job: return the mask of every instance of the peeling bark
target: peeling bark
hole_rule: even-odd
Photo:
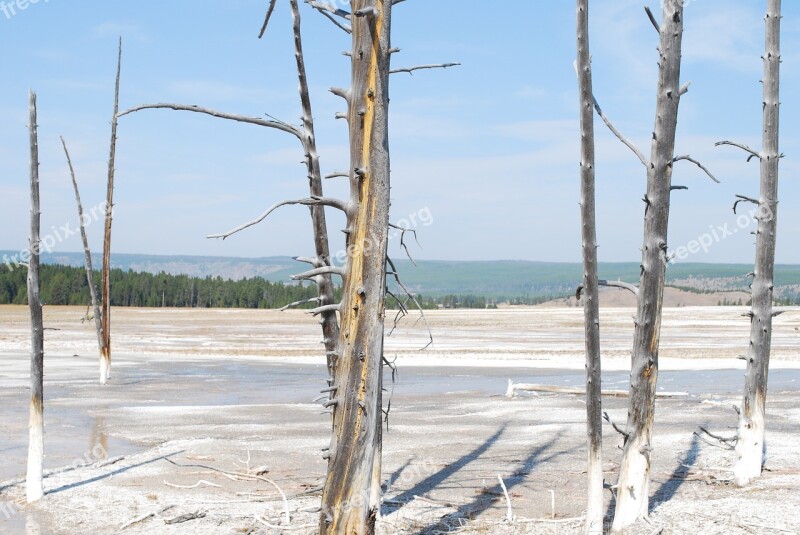
[[[637,314],[631,365],[631,389],[627,426],[628,437],[624,444],[618,487],[616,507],[612,531],[619,532],[648,514],[651,451],[658,370],[658,358],[667,254],[667,243],[672,173],[678,112],[681,95],[680,75],[683,28],[683,0],[664,0],[663,5],[663,19],[660,25],[660,47],[659,76],[656,117],[651,147],[651,158],[648,166],[641,282],[639,286]]]
[[[31,348],[30,383],[31,393],[29,419],[29,444],[26,481],[26,496],[29,503],[40,499],[43,495],[43,382],[44,332],[40,292],[39,275],[41,242],[40,237],[40,225],[39,162],[36,94],[31,90],[29,100],[30,173],[31,213],[30,224],[28,278],[27,282],[28,300],[31,322]]]
[[[755,275],[752,286],[752,304],[751,329],[743,403],[740,411],[736,452],[737,459],[734,469],[735,481],[738,486],[745,486],[761,475],[764,453],[765,415],[772,330],[774,273],[778,206],[779,134],[780,103],[779,99],[781,0],[768,0],[766,19],[766,51],[764,55],[763,100],[763,143],[760,158],[760,187],[758,227],[756,245]]]
[[[602,412],[599,294],[595,202],[595,154],[594,131],[594,105],[589,37],[589,0],[577,0],[577,64],[580,98],[581,156],[581,200],[582,240],[584,271],[583,283],[586,362],[587,447],[587,493],[586,534],[603,533],[603,505],[602,436]]]
[[[115,84],[114,109],[112,119],[110,148],[108,166],[106,209],[104,231],[104,243],[102,265],[102,329],[104,341],[101,345],[100,366],[100,383],[105,384],[110,377],[111,360],[110,315],[111,306],[110,273],[111,238],[116,154],[117,131],[119,108],[119,98],[122,52],[122,42],[120,38],[118,50],[118,59]]]
[[[320,528],[321,534],[373,534],[379,507],[380,454],[382,403],[381,382],[383,359],[384,311],[389,215],[390,179],[388,125],[391,0],[352,0],[352,84],[347,115],[350,133],[351,160],[350,181],[352,213],[348,215],[346,234],[349,256],[345,275],[336,378],[338,383],[333,413],[333,424],[328,471],[323,492]]]

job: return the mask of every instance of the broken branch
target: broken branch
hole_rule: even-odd
[[[117,114],[118,118],[143,110],[156,109],[168,109],[178,111],[186,111],[204,114],[213,117],[245,123],[276,129],[291,134],[299,139],[303,143],[303,135],[299,128],[277,120],[270,120],[223,112],[195,105],[187,105],[171,103],[157,103],[155,104],[147,104],[134,107]]]
[[[735,195],[738,200],[734,203],[733,210],[736,215],[736,212],[739,204],[743,202],[748,202],[756,205],[760,205],[759,201],[755,199],[741,195]]]
[[[276,0],[271,0],[267,10],[264,22],[260,31],[258,38],[261,39],[265,33],[267,28],[276,4]]]
[[[625,145],[634,152],[634,153],[645,167],[648,167],[648,162],[643,153],[615,127],[608,117],[605,114],[601,108],[597,100],[593,97],[594,106],[597,113],[612,133]]]
[[[673,162],[683,161],[687,161],[692,163],[699,167],[708,176],[716,183],[720,183],[720,181],[702,164],[688,155],[684,155],[673,158]]]
[[[461,63],[455,62],[449,63],[421,65],[411,67],[401,68],[390,70],[390,74],[406,73],[411,74],[416,71],[420,70],[437,69],[444,69],[461,65]]]
[[[749,162],[753,158],[758,158],[760,161],[761,157],[760,154],[753,149],[746,145],[730,141],[720,141],[715,144],[715,146],[719,146],[726,145],[736,147],[741,149],[750,154],[747,160]]]
[[[207,239],[226,239],[231,236],[263,221],[273,212],[279,208],[285,206],[293,205],[316,206],[327,206],[339,209],[346,213],[348,212],[348,207],[346,203],[338,199],[326,198],[313,197],[304,199],[283,201],[274,205],[257,218],[236,228],[224,233],[208,235]]]

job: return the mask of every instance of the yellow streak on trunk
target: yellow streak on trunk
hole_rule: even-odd
[[[349,274],[353,282],[349,285],[352,290],[361,286],[363,272],[364,248],[367,238],[367,227],[366,222],[375,216],[376,207],[374,198],[370,198],[369,206],[363,202],[359,204],[359,214],[355,237],[356,249],[350,260],[351,265]],[[360,167],[365,171],[361,181],[360,199],[364,199],[368,195],[371,178],[371,170],[369,165],[372,146],[372,135],[374,126],[375,114],[374,97],[368,97],[364,118],[364,132],[362,150],[362,162]],[[374,92],[377,79],[377,71],[380,49],[380,36],[382,28],[382,18],[378,15],[373,35],[373,40],[369,63],[369,75],[367,89]],[[352,308],[347,311],[347,328],[353,335],[357,332],[360,316],[353,313]],[[358,397],[363,403],[364,399],[366,378],[368,367],[366,363],[371,356],[365,353],[364,365],[362,365],[361,382]],[[354,432],[359,433],[363,414],[359,408]],[[345,474],[349,474],[352,466],[352,456],[348,456]],[[348,489],[342,488],[335,502],[341,507],[343,497],[341,493]],[[331,532],[336,532],[337,514],[329,528]],[[383,0],[377,0],[376,6],[380,13],[383,8]],[[365,347],[365,352],[370,348]]]

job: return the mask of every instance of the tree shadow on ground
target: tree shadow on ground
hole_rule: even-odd
[[[460,520],[467,519],[471,520],[479,516],[500,501],[505,499],[502,488],[499,482],[493,486],[485,489],[470,502],[459,506],[456,511],[445,516],[433,524],[420,529],[414,535],[424,535],[431,532],[447,532],[452,529],[452,525]],[[545,457],[542,456],[562,437],[563,431],[559,433],[543,445],[534,449],[512,475],[504,480],[505,486],[510,494],[511,489],[524,482],[529,475],[538,465],[574,451],[577,447],[564,451],[557,451]]]
[[[649,512],[653,512],[660,504],[665,503],[671,500],[686,480],[686,477],[697,461],[699,453],[700,440],[699,436],[695,433],[692,438],[691,444],[679,461],[673,472],[666,481],[663,482],[653,495],[650,502]]]
[[[160,460],[167,460],[173,456],[183,452],[184,451],[178,451],[150,459],[131,465],[119,468],[119,469],[106,473],[81,481],[64,485],[54,489],[46,491],[44,495],[50,495],[69,490],[109,478],[126,472],[133,469],[148,465]]]
[[[653,494],[649,501],[649,513],[653,513],[658,506],[671,500],[675,495],[684,482],[692,466],[696,463],[699,452],[699,436],[694,434],[690,446],[678,462],[674,470],[667,480],[665,480]],[[610,524],[613,519],[616,503],[616,493],[612,491],[612,496],[605,514],[606,527],[610,527]]]
[[[508,424],[506,423],[501,426],[492,436],[487,439],[478,447],[460,458],[454,462],[449,464],[437,472],[432,474],[409,489],[387,501],[394,504],[388,507],[384,504],[382,514],[388,514],[396,511],[400,509],[407,503],[414,499],[416,495],[422,494],[436,487],[448,478],[482,455],[495,443],[496,443],[505,431]],[[394,482],[392,478],[396,481],[402,471],[411,463],[410,459],[401,469],[395,472],[390,479],[389,485]]]
[[[397,481],[416,458],[416,455],[412,455],[408,460],[387,478],[384,482],[382,486],[384,491],[388,491]]]

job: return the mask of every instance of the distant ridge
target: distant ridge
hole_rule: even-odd
[[[578,263],[558,263],[523,261],[441,261],[419,260],[416,267],[407,260],[396,260],[404,284],[414,292],[432,296],[473,294],[498,299],[512,299],[516,297],[555,297],[573,294],[582,279],[582,266]],[[304,270],[306,266],[284,256],[256,258],[193,256],[168,256],[133,254],[113,254],[111,267],[139,272],[181,274],[197,277],[218,277],[235,280],[258,277],[273,281],[290,282],[290,276]],[[696,291],[718,291],[747,290],[750,281],[747,276],[753,267],[745,264],[720,264],[680,263],[669,265],[667,273],[668,284]],[[606,279],[638,283],[640,267],[637,262],[622,263],[600,263],[600,277]],[[776,270],[776,287],[778,295],[789,293],[800,293],[800,265],[777,265]],[[84,253],[52,253],[41,255],[44,263],[83,266]],[[7,251],[0,251],[0,257],[15,254]]]

